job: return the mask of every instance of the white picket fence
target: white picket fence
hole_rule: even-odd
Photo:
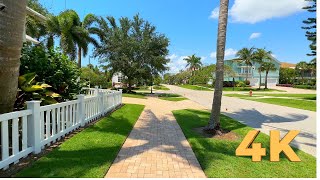
[[[35,101],[27,102],[27,110],[19,111],[0,115],[0,119],[1,131],[0,129],[1,140],[0,151],[1,149],[0,165],[0,169],[7,169],[11,163],[17,164],[21,158],[25,157],[31,153],[38,154],[46,145],[50,145],[71,132],[103,116],[117,107],[122,104],[122,91],[110,91],[94,88],[90,88],[87,95],[79,95],[77,100],[46,106],[40,106],[41,101]]]

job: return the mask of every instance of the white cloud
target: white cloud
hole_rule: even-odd
[[[166,57],[171,60],[172,59],[174,59],[178,57],[176,54],[173,54]]]
[[[181,70],[187,69],[186,68],[187,63],[184,59],[188,57],[189,56],[179,56],[175,54],[173,54],[166,57],[171,60],[170,61],[168,64],[169,68],[170,68],[169,72],[172,73],[177,73]],[[204,56],[201,56],[201,60],[202,62],[208,58]]]
[[[230,57],[234,57],[238,51],[232,48],[229,48],[225,50],[225,56],[226,58]],[[214,59],[216,58],[216,52],[212,52],[210,55],[211,58]]]
[[[210,17],[208,18],[213,19],[218,19],[219,15],[219,7],[216,7],[211,13]]]
[[[261,33],[252,33],[250,37],[249,38],[250,40],[253,39],[259,38],[261,35]]]
[[[231,15],[233,21],[235,22],[252,23],[252,24],[270,19],[275,18],[283,17],[291,15],[297,12],[303,11],[302,7],[306,6],[309,3],[304,0],[235,0],[235,2],[230,11],[230,17]]]

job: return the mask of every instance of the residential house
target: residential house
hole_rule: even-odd
[[[231,66],[235,73],[235,77],[231,77],[229,74],[224,77],[224,81],[232,81],[233,79],[234,78],[236,82],[237,81],[245,81],[248,73],[248,80],[250,81],[250,85],[253,86],[259,86],[259,78],[260,78],[258,69],[260,66],[260,64],[256,62],[253,62],[252,66],[248,66],[242,62],[238,61],[240,60],[232,59],[234,60],[225,60],[225,65],[227,65]],[[271,58],[271,62],[274,63],[277,69],[276,71],[270,71],[268,75],[268,86],[276,86],[277,83],[278,85],[279,79],[279,73],[281,62],[279,62],[276,58],[272,57]],[[262,76],[261,83],[264,84],[265,82],[265,77],[266,73],[262,71],[261,76]]]
[[[112,77],[112,86],[116,88],[122,88],[126,86],[126,84],[124,82],[126,78],[127,77],[122,74],[124,73],[118,72],[116,73],[114,73]]]

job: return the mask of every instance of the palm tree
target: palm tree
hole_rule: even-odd
[[[191,56],[186,57],[188,58],[184,58],[184,59],[187,63],[186,67],[190,67],[189,68],[191,71],[193,76],[194,71],[196,71],[196,70],[201,68],[202,64],[201,59],[200,57],[196,57],[196,55],[194,54]]]
[[[10,112],[12,111],[15,103],[18,85],[19,68],[20,64],[21,50],[23,43],[24,26],[25,26],[27,0],[1,0],[0,19],[0,70],[0,114]]]
[[[226,41],[227,24],[228,20],[228,12],[229,0],[220,0],[220,4],[219,21],[218,30],[217,49],[217,53],[216,74],[215,88],[210,119],[206,128],[204,128],[205,131],[210,132],[221,134],[220,114],[221,110],[221,103],[223,86],[224,64],[225,49]]]
[[[310,72],[311,78],[314,77],[316,77],[316,65],[317,67],[316,63],[316,59],[314,59],[309,62],[311,63],[308,63],[308,68]]]
[[[262,74],[262,69],[263,69],[262,67],[264,60],[271,60],[270,55],[271,57],[271,51],[267,51],[264,49],[257,49],[253,54],[253,60],[254,62],[259,63],[258,71],[259,73],[259,90],[261,89],[262,77],[261,72]]]
[[[50,16],[47,23],[47,27],[51,34],[55,35],[60,37],[60,45],[63,51],[70,56],[71,59],[75,60],[78,52],[78,65],[80,69],[81,63],[82,55],[86,56],[88,52],[88,46],[91,42],[94,46],[98,46],[98,42],[94,38],[89,35],[96,34],[100,35],[100,30],[96,27],[92,27],[91,25],[96,22],[101,21],[95,15],[89,14],[85,17],[83,22],[81,22],[79,16],[75,11],[71,10],[67,10],[62,12],[57,16]]]
[[[296,65],[296,70],[300,75],[303,83],[304,83],[304,79],[305,73],[308,69],[308,63],[304,61],[300,62]]]
[[[249,67],[252,67],[253,55],[255,51],[255,48],[253,47],[249,48],[251,49],[247,48],[243,48],[236,53],[236,55],[240,61],[241,62],[247,65],[246,80],[246,81],[248,80],[249,72]]]
[[[261,71],[264,72],[266,72],[265,81],[265,89],[268,89],[267,85],[268,79],[268,75],[270,71],[276,71],[277,69],[274,63],[270,62],[263,62],[261,67]]]

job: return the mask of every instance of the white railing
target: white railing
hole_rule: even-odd
[[[45,106],[40,106],[41,101],[35,101],[27,102],[27,110],[19,111],[0,115],[1,137],[0,152],[0,169],[7,169],[11,163],[17,164],[21,158],[22,158],[31,153],[38,154],[45,146],[55,142],[71,132],[105,115],[113,110],[117,107],[122,104],[122,92],[118,91],[108,91],[95,88],[93,94],[83,95],[78,95],[78,99],[71,101]]]

